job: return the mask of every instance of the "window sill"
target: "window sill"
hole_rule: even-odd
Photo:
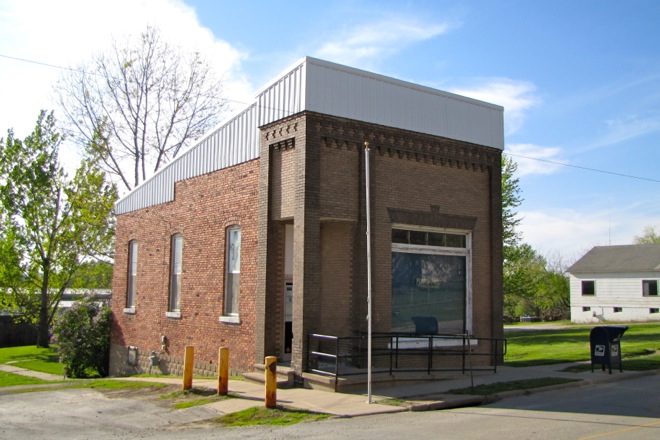
[[[169,311],[171,312],[166,312],[165,315],[167,318],[180,319],[181,317],[181,312],[179,311]]]
[[[238,316],[221,316],[219,319],[220,322],[232,324],[240,324],[240,317]]]
[[[422,336],[416,337],[400,337],[398,340],[398,349],[429,349],[429,340],[430,336]],[[433,338],[433,348],[452,347],[463,347],[464,345],[463,339],[451,339]],[[470,347],[478,347],[478,339],[474,339],[470,338]],[[397,343],[391,343],[387,345],[389,349],[397,349]],[[464,346],[467,347],[467,342]]]
[[[123,313],[126,314],[132,315],[136,314],[136,310],[135,307],[128,307],[123,309]]]

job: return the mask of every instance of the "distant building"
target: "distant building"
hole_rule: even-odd
[[[620,322],[660,320],[660,296],[658,296],[658,283],[660,279],[660,244],[639,245],[597,246],[592,249],[568,269],[570,276],[571,321],[577,323],[596,323],[604,321]]]
[[[16,311],[0,310],[0,348],[14,346],[33,345],[37,343],[38,332],[36,326],[19,318],[23,315],[20,311]],[[63,294],[58,306],[58,315],[67,310],[76,302],[81,300],[86,296],[93,295],[97,299],[99,304],[111,306],[111,289],[67,289]]]
[[[152,352],[158,353],[160,366],[174,372],[180,367],[185,346],[194,345],[196,365],[202,371],[216,365],[219,346],[230,348],[230,369],[236,372],[250,371],[269,354],[290,363],[298,378],[306,371],[309,357],[308,336],[313,333],[339,337],[356,336],[367,331],[367,277],[364,143],[369,141],[373,278],[373,332],[415,332],[415,317],[426,317],[433,332],[502,338],[502,277],[501,156],[504,143],[502,107],[313,58],[304,58],[260,91],[253,104],[199,142],[117,203],[116,253],[113,287],[112,374],[119,375],[143,371]],[[475,350],[489,353],[491,342],[482,342]],[[360,349],[357,345],[345,347],[350,353]]]
[[[74,304],[80,301],[86,297],[94,297],[99,305],[111,306],[112,294],[112,289],[89,289],[77,288],[75,289],[67,289],[63,294],[58,306],[60,313],[65,310],[67,310]]]

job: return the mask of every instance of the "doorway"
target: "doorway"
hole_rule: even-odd
[[[293,273],[293,232],[293,224],[285,224],[284,269],[284,280],[285,280],[283,292],[283,332],[284,336],[282,358],[283,362],[290,362],[293,343],[293,302],[294,298]]]

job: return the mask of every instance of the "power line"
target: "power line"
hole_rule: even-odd
[[[33,60],[6,55],[0,53],[0,57],[23,62],[54,68],[62,70],[67,70],[77,72],[87,73],[76,69],[47,63]]]
[[[609,171],[575,165],[560,162],[537,158],[506,152],[504,152],[505,155],[518,157],[557,165],[575,168],[584,170],[606,174],[615,175],[620,177],[624,177],[647,181],[658,183],[660,183],[660,180],[644,177],[637,176]]]
[[[66,70],[85,74],[89,74],[99,76],[103,76],[95,72],[90,72],[86,70],[67,67],[56,65],[38,61],[23,58],[0,54],[0,57],[17,61],[29,63],[44,66],[62,70]],[[224,101],[231,102],[244,105],[248,105],[250,104],[245,102],[224,98]],[[269,109],[276,110],[278,109],[268,107]]]
[[[556,165],[574,168],[589,171],[629,178],[651,182],[660,183],[660,180],[609,171],[564,163],[560,162],[537,158],[506,152],[503,153],[507,155]],[[35,64],[58,69],[84,73],[89,73],[83,70],[60,66],[28,59],[1,54],[0,57],[28,63]],[[225,98],[225,101],[245,105],[250,105],[249,103],[228,99]],[[262,108],[266,108],[277,111],[285,111],[282,109],[266,106],[261,106]]]

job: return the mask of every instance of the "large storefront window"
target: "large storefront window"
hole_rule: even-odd
[[[468,327],[466,323],[468,290],[468,258],[469,252],[467,234],[394,229],[392,236],[392,332],[442,333],[459,334],[465,332]]]

